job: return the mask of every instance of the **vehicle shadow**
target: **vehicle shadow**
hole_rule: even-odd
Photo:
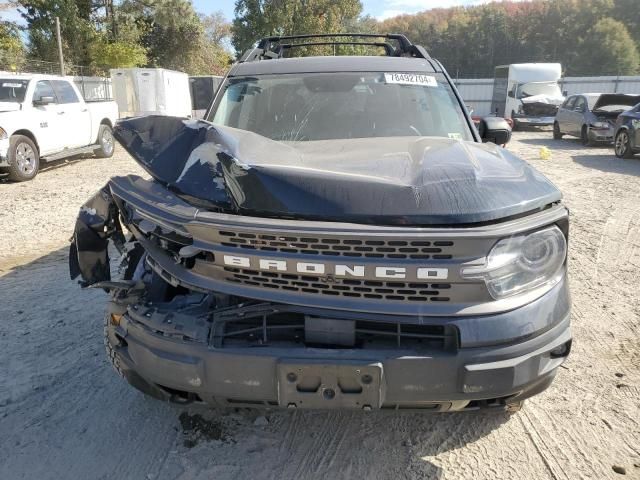
[[[573,155],[572,157],[573,161],[583,166],[604,172],[622,174],[627,175],[640,176],[640,155],[634,157],[630,159],[623,159],[617,158],[611,151],[611,155],[606,158],[602,158],[601,156],[585,155]]]
[[[54,171],[60,168],[70,165],[75,164],[87,159],[94,158],[91,153],[82,153],[76,155],[56,160],[44,162],[45,161],[41,162],[40,168],[38,175],[46,174],[48,172]],[[0,172],[0,183],[10,183],[8,176],[5,172]]]
[[[551,133],[548,139],[542,138],[517,138],[520,143],[542,147],[543,146],[557,150],[570,150],[583,149],[591,151],[593,150],[598,151],[598,154],[601,150],[603,154],[610,153],[613,155],[613,144],[609,143],[603,143],[592,146],[583,146],[579,138],[568,137],[558,140],[553,139]]]

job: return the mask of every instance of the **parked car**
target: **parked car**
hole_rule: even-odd
[[[616,156],[620,158],[630,158],[636,153],[640,153],[640,102],[631,109],[620,114],[616,121],[616,127],[614,148]]]
[[[568,212],[559,189],[524,160],[497,145],[507,143],[512,132],[504,118],[484,117],[477,129],[444,66],[402,35],[349,35],[350,41],[385,48],[387,55],[282,58],[287,50],[314,41],[323,46],[342,34],[264,38],[231,68],[207,113],[207,121],[158,116],[122,120],[115,129],[114,136],[150,176],[115,176],[80,209],[69,254],[70,277],[81,277],[81,285],[110,290],[104,330],[107,353],[116,370],[137,389],[164,400],[262,408],[472,410],[483,408],[518,410],[524,400],[546,389],[571,350],[570,299],[567,272]],[[122,277],[112,279],[108,243],[122,251]]]
[[[37,175],[42,161],[55,160],[80,153],[93,152],[100,157],[111,157],[114,150],[114,143],[112,129],[118,117],[117,105],[111,101],[86,102],[73,82],[63,77],[39,75],[0,75],[0,170],[8,173],[10,179],[16,181],[30,180]]]
[[[559,109],[553,125],[553,139],[560,139],[566,134],[579,137],[584,145],[594,145],[600,142],[612,142],[614,138],[615,121],[619,114],[640,101],[640,95],[618,94],[586,93],[569,96]]]
[[[527,63],[504,65],[495,67],[491,112],[497,116],[504,117],[511,121],[514,129],[531,126],[547,126],[552,124],[559,105],[565,100],[558,82],[561,77],[561,65],[557,63]]]

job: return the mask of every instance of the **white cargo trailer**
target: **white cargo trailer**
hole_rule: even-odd
[[[121,118],[145,115],[162,115],[184,117],[191,117],[191,100],[188,74],[160,68],[124,68],[124,69],[111,69],[113,95],[118,107]]]
[[[491,110],[494,115],[513,119],[514,128],[524,125],[551,125],[559,105],[565,100],[558,83],[561,76],[561,65],[557,63],[526,63],[499,66],[495,67],[495,75]]]

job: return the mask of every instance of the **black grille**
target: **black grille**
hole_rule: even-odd
[[[278,312],[278,307],[265,304],[264,308],[260,305],[256,305],[225,308],[223,312],[214,314],[212,333],[212,343],[215,348],[274,346],[283,345],[305,347],[305,318],[302,314],[290,312]],[[458,347],[458,333],[454,326],[408,324],[402,323],[355,320],[355,345],[346,348],[382,348],[399,348],[452,350]],[[330,348],[345,348],[344,345],[333,345],[327,344],[319,347]]]
[[[379,258],[412,259],[429,259],[444,260],[454,258],[448,248],[454,246],[454,242],[447,240],[428,241],[423,240],[360,239],[311,236],[287,236],[226,231],[218,231],[223,246],[244,249],[274,252],[331,256]]]
[[[395,301],[430,302],[447,302],[451,299],[445,294],[451,288],[451,284],[445,283],[423,283],[345,279],[336,279],[331,283],[322,281],[317,277],[273,272],[269,271],[258,271],[226,267],[224,269],[227,273],[226,280],[235,283],[257,287],[275,289],[300,293],[319,294],[330,296],[337,296]]]

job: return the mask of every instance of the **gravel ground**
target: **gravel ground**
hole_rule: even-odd
[[[446,414],[332,413],[278,412],[185,410],[145,398],[116,376],[103,357],[101,322],[105,293],[81,290],[67,278],[67,248],[78,207],[111,176],[141,171],[120,149],[112,160],[84,159],[50,166],[32,182],[21,184],[0,183],[0,238],[5,248],[0,254],[0,479],[244,479],[355,478],[378,479],[513,479],[640,478],[640,274],[640,159],[616,160],[610,148],[583,148],[576,140],[552,141],[550,132],[517,132],[509,147],[536,166],[561,188],[571,212],[570,273],[573,296],[574,350],[550,389],[529,401],[517,415],[474,413]],[[553,155],[547,161],[540,158],[541,147],[548,147]]]

